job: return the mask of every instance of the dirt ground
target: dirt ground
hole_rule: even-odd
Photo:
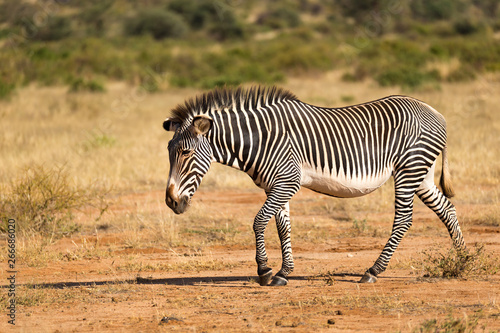
[[[458,332],[462,327],[476,331],[494,332],[500,330],[500,274],[462,279],[434,279],[425,277],[419,264],[426,249],[449,248],[451,243],[445,229],[432,212],[422,205],[416,205],[413,230],[402,242],[388,268],[375,284],[358,284],[361,275],[377,258],[390,232],[392,212],[366,212],[352,216],[348,222],[341,215],[314,215],[314,207],[331,199],[302,189],[291,202],[293,248],[296,267],[286,287],[262,287],[257,284],[254,246],[251,229],[253,217],[264,197],[262,193],[249,190],[227,192],[200,190],[193,199],[201,205],[184,219],[197,219],[205,207],[232,218],[224,228],[238,230],[232,235],[198,247],[170,244],[149,246],[142,242],[131,243],[128,230],[118,228],[98,229],[85,235],[79,234],[60,239],[49,247],[56,253],[67,253],[62,257],[36,265],[19,262],[16,282],[18,303],[15,328],[7,324],[5,317],[0,323],[0,331],[39,332],[171,332],[217,332],[221,331],[256,332],[291,331],[295,332],[328,331],[400,332],[425,331],[432,332],[451,328]],[[481,242],[494,257],[500,255],[500,227],[469,224],[463,227],[467,243]],[[128,194],[116,199],[115,214],[133,204],[163,210],[163,191],[151,193]],[[271,267],[277,272],[280,264],[280,254],[274,225],[272,220],[266,234]],[[98,242],[100,251],[74,252],[75,248],[89,248]],[[370,216],[367,225],[353,227],[353,221],[361,221],[364,216]],[[458,213],[482,207],[457,206]],[[190,234],[204,238],[206,234],[198,235],[192,230]],[[215,231],[211,237],[223,237]],[[178,232],[178,239],[188,233]]]

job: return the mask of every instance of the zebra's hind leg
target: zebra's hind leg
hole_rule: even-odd
[[[435,185],[433,179],[433,173],[430,172],[431,176],[428,176],[418,189],[416,193],[423,203],[432,210],[433,210],[447,228],[454,245],[458,249],[465,249],[465,244],[462,232],[457,219],[455,207]]]
[[[286,203],[278,212],[275,216],[277,228],[281,244],[282,256],[282,267],[280,271],[274,276],[270,285],[273,286],[283,286],[287,284],[287,276],[293,271],[294,267],[291,245],[291,241],[290,237],[291,233],[291,228],[289,210],[289,203]]]
[[[414,194],[416,190],[416,186],[407,185],[403,176],[398,177],[396,174],[395,179],[395,216],[391,235],[382,252],[372,267],[367,270],[359,282],[362,283],[373,283],[377,281],[377,275],[385,271],[390,260],[397,247],[407,231],[411,226],[412,222]],[[412,178],[411,180],[410,184],[414,184]]]

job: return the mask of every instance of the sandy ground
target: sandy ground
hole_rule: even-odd
[[[114,229],[84,236],[78,235],[61,239],[51,245],[56,252],[99,241],[100,247],[107,250],[107,255],[81,255],[59,260],[50,260],[36,267],[21,263],[17,267],[17,296],[19,300],[15,327],[8,325],[5,315],[0,323],[0,331],[39,332],[171,332],[213,332],[228,331],[248,332],[291,331],[295,332],[330,331],[399,332],[424,331],[435,332],[437,328],[454,327],[458,333],[463,325],[487,332],[500,330],[500,274],[466,279],[433,279],[424,277],[421,269],[414,266],[425,249],[432,247],[448,248],[451,243],[444,228],[427,208],[416,206],[416,219],[431,220],[436,229],[418,229],[403,240],[388,268],[375,284],[358,284],[361,274],[375,261],[388,235],[350,234],[338,229],[331,229],[332,237],[308,237],[293,233],[293,245],[296,268],[285,287],[261,287],[255,281],[254,244],[231,240],[203,246],[198,250],[184,246],[131,246],[123,241],[125,231]],[[203,205],[227,215],[237,216],[243,231],[250,233],[252,218],[264,196],[259,192],[245,190],[228,193],[203,190],[194,197]],[[500,226],[479,226],[466,227],[464,233],[468,243],[481,242],[489,253],[500,256]],[[311,219],[301,205],[317,202],[319,194],[301,190],[292,203],[292,221],[298,224],[296,232],[314,234],[316,230],[301,226],[302,219]],[[125,205],[133,201],[147,207],[162,200],[163,193],[159,192],[123,195]],[[376,221],[369,220],[370,227],[389,232],[391,212],[374,214]],[[270,264],[276,273],[281,263],[278,244],[274,239],[269,246]],[[272,220],[268,229],[275,229]],[[458,211],[469,208],[457,206]],[[294,218],[294,206],[298,212]],[[268,239],[277,237],[271,233]]]

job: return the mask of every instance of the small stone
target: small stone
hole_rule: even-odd
[[[291,327],[305,326],[307,324],[304,322],[296,322],[292,323]]]
[[[328,319],[327,323],[330,325],[334,325],[335,324],[335,320],[333,319]]]
[[[160,324],[166,324],[173,321],[182,322],[184,321],[175,317],[164,317],[160,320]]]
[[[341,310],[337,310],[333,313],[336,315],[343,315],[342,311]]]

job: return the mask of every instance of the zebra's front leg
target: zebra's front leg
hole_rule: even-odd
[[[272,276],[272,269],[267,266],[268,258],[267,253],[265,247],[265,241],[264,236],[265,232],[269,219],[270,218],[266,219],[264,215],[259,212],[254,221],[253,228],[255,234],[256,242],[256,260],[258,268],[259,282],[260,286],[264,286],[268,285],[271,280]]]
[[[301,186],[297,181],[287,181],[275,185],[271,191],[267,192],[267,197],[266,201],[255,218],[253,228],[256,239],[256,260],[258,267],[259,282],[262,287],[268,285],[272,278],[272,269],[267,266],[268,258],[265,247],[264,233],[267,225],[272,216],[277,216],[277,221],[283,221],[284,225],[289,226],[281,230],[287,230],[287,232],[280,233],[280,239],[283,237],[285,248],[290,247],[289,237],[290,233],[290,228],[288,202]],[[285,256],[283,261],[287,268],[281,270],[285,284],[276,282],[272,285],[286,285],[286,275],[290,272],[286,273],[290,266],[290,261],[287,261],[285,258],[291,259],[291,251],[286,251],[290,253],[289,258]],[[293,259],[291,262],[293,270]],[[279,276],[276,280],[280,280]],[[288,241],[285,240],[288,236]],[[278,224],[278,231],[280,229]]]
[[[270,285],[273,286],[283,286],[287,284],[287,276],[293,271],[294,267],[291,245],[291,228],[289,210],[289,203],[286,203],[278,212],[275,216],[278,233],[280,239],[282,255],[282,266],[280,271],[274,276]]]

